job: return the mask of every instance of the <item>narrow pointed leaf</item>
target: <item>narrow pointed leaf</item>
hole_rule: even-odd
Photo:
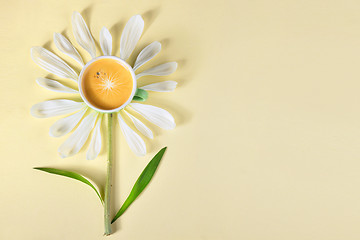
[[[77,173],[64,170],[57,169],[53,168],[46,168],[36,167],[35,170],[38,170],[53,174],[59,175],[71,178],[77,180],[86,184],[92,188],[95,191],[101,202],[102,204],[103,202],[103,200],[99,192],[98,188],[93,185],[88,179],[81,175]]]
[[[115,216],[112,221],[112,223],[116,221],[127,209],[145,188],[148,184],[152,178],[163,156],[165,152],[167,147],[164,147],[164,148],[160,150],[148,164],[143,171],[137,180],[132,189],[128,197]]]

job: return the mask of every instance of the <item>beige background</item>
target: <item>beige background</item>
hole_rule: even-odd
[[[48,129],[57,118],[35,119],[29,115],[30,106],[41,101],[69,96],[47,91],[36,85],[35,79],[47,74],[30,60],[31,46],[41,45],[53,50],[52,32],[62,32],[72,40],[70,17],[74,10],[82,12],[96,40],[103,25],[111,29],[114,39],[114,47],[118,55],[120,34],[125,23],[132,15],[142,14],[146,22],[146,29],[135,51],[137,53],[150,42],[160,40],[164,49],[147,67],[173,60],[179,61],[179,70],[169,77],[143,79],[143,83],[171,79],[180,82],[174,93],[152,93],[149,102],[165,108],[175,116],[178,127],[171,131],[163,131],[151,125],[156,135],[155,140],[146,142],[150,152],[143,158],[134,157],[117,128],[114,200],[114,213],[125,199],[137,177],[152,156],[163,146],[168,146],[168,150],[150,186],[115,225],[116,233],[107,239],[141,240],[145,239],[228,240],[236,239],[257,240],[295,240],[360,239],[360,51],[360,2],[356,0],[315,0],[307,1],[229,0],[225,1],[205,0],[124,0],[98,1],[20,0],[2,1],[0,19],[0,69],[1,79],[0,96],[1,156],[0,179],[0,239],[73,240],[103,239],[102,209],[94,193],[82,183],[32,170],[36,166],[49,166],[75,170],[92,177],[101,186],[105,177],[105,151],[96,161],[85,160],[86,151],[68,159],[60,159],[56,149],[66,138],[55,139],[48,136]],[[88,55],[81,49],[82,56]]]

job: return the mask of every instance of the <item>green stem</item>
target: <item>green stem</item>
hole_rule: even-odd
[[[112,138],[113,118],[113,114],[109,113],[107,117],[108,119],[108,135],[107,133],[108,139],[108,148],[107,169],[107,174],[105,187],[104,206],[104,217],[105,231],[104,235],[110,235],[112,232],[111,226],[110,209],[110,199],[111,195],[112,179],[112,154],[113,156],[112,149]]]

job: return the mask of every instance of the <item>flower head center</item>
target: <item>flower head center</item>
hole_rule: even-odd
[[[101,88],[102,86],[104,90],[110,91],[114,89],[115,88],[115,84],[116,84],[114,80],[107,78],[105,80],[104,78],[101,84],[100,83]]]
[[[94,59],[85,66],[80,75],[79,84],[80,93],[84,100],[90,107],[103,112],[110,112],[118,110],[127,105],[131,100],[135,92],[136,84],[134,74],[130,66],[127,65],[123,60],[113,57],[105,56],[107,57],[101,57]]]

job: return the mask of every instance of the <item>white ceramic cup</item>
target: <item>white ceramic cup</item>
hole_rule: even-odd
[[[113,56],[101,56],[96,58],[95,58],[88,62],[82,69],[79,76],[78,81],[78,86],[81,97],[86,104],[93,109],[100,112],[105,113],[110,113],[117,112],[122,109],[132,101],[133,97],[135,94],[137,87],[136,77],[134,72],[131,66],[123,60],[117,57]],[[131,74],[133,83],[133,88],[131,94],[126,102],[120,106],[114,109],[102,109],[95,106],[88,101],[83,92],[82,86],[83,76],[84,73],[89,66],[94,62],[101,59],[111,59],[115,60],[128,70]]]

